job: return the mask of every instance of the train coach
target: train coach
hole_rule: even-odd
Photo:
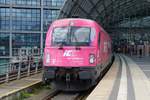
[[[86,19],[76,18],[69,18],[67,19],[60,19],[53,22],[50,27],[47,33],[46,38],[44,53],[43,64],[44,65],[43,82],[47,83],[51,83],[55,85],[57,89],[64,90],[84,90],[89,88],[93,86],[97,83],[99,78],[102,74],[103,72],[108,66],[112,60],[111,38],[109,36],[105,30],[99,25],[94,21]]]

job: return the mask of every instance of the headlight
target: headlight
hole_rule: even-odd
[[[46,62],[47,64],[50,63],[50,54],[46,54]]]
[[[95,61],[95,55],[94,54],[90,54],[89,60],[90,64],[93,64]]]

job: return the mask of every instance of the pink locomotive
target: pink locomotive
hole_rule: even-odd
[[[109,36],[100,25],[99,25],[94,21],[86,19],[74,18],[70,18],[68,19],[62,19],[54,21],[49,29],[47,33],[45,46],[44,53],[44,57],[43,62],[44,66],[43,81],[47,83],[51,82],[52,83],[59,89],[64,90],[83,90],[87,89],[92,86],[93,86],[98,82],[99,78],[110,63],[112,60],[111,38]]]

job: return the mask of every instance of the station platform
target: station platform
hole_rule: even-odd
[[[0,87],[0,100],[3,98],[15,93],[16,93],[21,90],[25,89],[36,84],[40,83],[42,80],[42,75],[40,72],[39,74],[31,75],[33,76],[23,78],[19,80],[12,81],[8,83],[1,84]]]
[[[131,57],[134,61],[141,69],[149,79],[150,81],[150,56],[142,57],[133,56]]]
[[[143,68],[147,67],[146,68],[150,69],[150,60],[147,60],[150,58],[143,58],[139,59],[135,57],[129,57],[122,55],[116,55],[114,62],[112,66],[107,73],[103,78],[98,84],[92,92],[87,98],[87,100],[150,100],[150,82],[149,78],[146,74],[142,69]],[[140,66],[144,66],[144,67],[140,67]]]

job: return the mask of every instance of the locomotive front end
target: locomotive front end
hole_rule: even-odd
[[[94,27],[90,26],[87,22],[85,23],[79,20],[72,20],[68,21],[68,20],[64,23],[67,25],[58,25],[52,24],[54,25],[51,29],[47,34],[46,45],[44,52],[44,69],[43,80],[46,81],[54,81],[56,86],[65,87],[61,84],[70,84],[69,87],[72,88],[78,89],[77,85],[81,86],[78,88],[81,89],[82,84],[85,88],[85,81],[88,85],[92,83],[97,76],[97,68],[96,70],[97,62],[96,56],[97,51],[96,42],[97,41],[96,36],[96,31]],[[66,86],[63,90],[68,88],[66,88]]]

